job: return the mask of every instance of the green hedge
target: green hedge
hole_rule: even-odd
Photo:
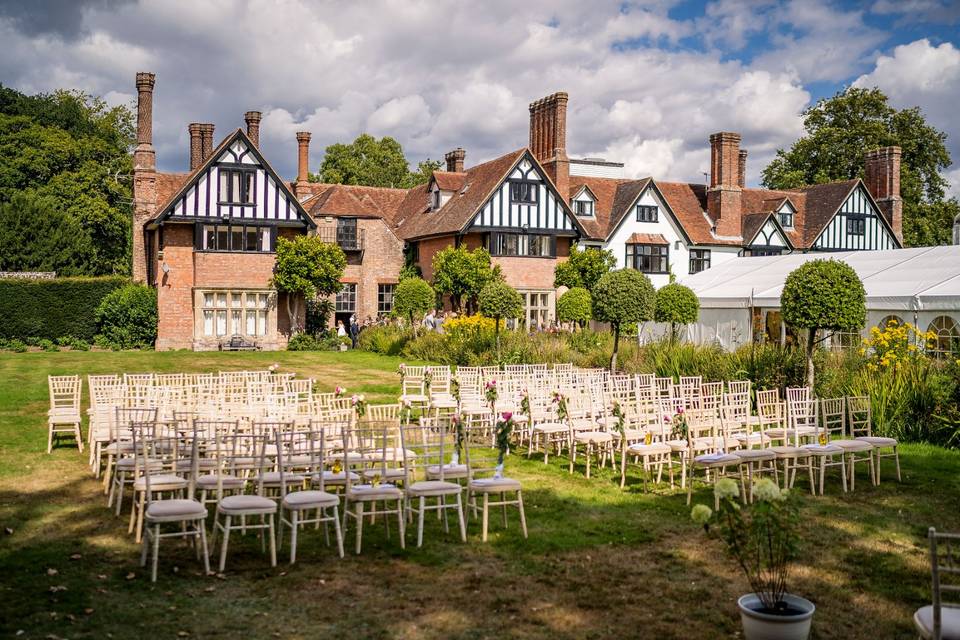
[[[21,339],[32,337],[54,340],[66,336],[92,341],[97,332],[96,311],[102,299],[112,291],[129,283],[129,278],[116,276],[94,278],[82,277],[44,280],[12,279],[0,279],[0,338]]]

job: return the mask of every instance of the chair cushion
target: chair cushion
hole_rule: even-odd
[[[649,444],[637,443],[638,444],[633,444],[628,447],[628,453],[642,456],[651,455],[657,455],[670,453],[672,449],[669,444],[663,443],[653,443]]]
[[[393,468],[389,467],[384,469],[376,468],[366,470],[362,473],[364,478],[371,478],[376,477],[392,479],[402,479],[406,477],[406,471],[402,468]]]
[[[339,496],[322,491],[310,490],[305,491],[299,491],[287,494],[284,498],[283,505],[287,508],[292,510],[309,509],[318,507],[331,506],[339,504]]]
[[[461,485],[450,482],[435,480],[430,480],[426,481],[419,481],[414,483],[408,487],[407,493],[412,496],[433,496],[458,494],[462,489]]]
[[[218,510],[222,513],[230,515],[256,515],[274,513],[277,509],[276,503],[271,499],[255,495],[237,495],[225,497],[218,503]]]
[[[365,484],[355,484],[350,486],[349,497],[351,501],[357,501],[396,500],[402,498],[402,492],[395,485],[387,483],[383,483],[376,486]]]
[[[810,455],[810,451],[802,447],[797,447],[786,445],[781,446],[775,446],[768,448],[775,453],[777,458],[798,458],[807,457]]]
[[[533,426],[533,431],[537,431],[547,433],[556,433],[568,431],[569,427],[565,423],[553,422],[543,422],[545,423],[540,423]]]
[[[847,452],[864,452],[873,450],[874,445],[869,442],[862,440],[832,440],[829,444],[840,447]]]
[[[215,473],[210,475],[202,475],[197,478],[196,483],[198,487],[205,489],[216,489],[218,482],[218,477]],[[227,475],[224,475],[221,483],[224,488],[234,489],[245,485],[246,481],[245,479]]]
[[[867,442],[876,447],[891,447],[898,446],[898,441],[894,438],[875,436],[864,436],[855,438],[857,440]]]
[[[172,474],[151,474],[150,479],[150,486],[151,492],[156,491],[167,491],[177,489],[185,488],[188,484],[186,479]],[[134,489],[138,491],[144,491],[146,488],[146,478],[142,476],[135,480],[134,485]]]
[[[776,453],[768,449],[746,449],[733,452],[732,454],[744,461],[757,461],[772,460],[776,458]]]
[[[136,465],[136,458],[131,457],[116,459],[115,465],[118,470],[125,471],[132,471]],[[147,467],[155,470],[164,468],[161,460],[149,460]],[[143,466],[143,460],[140,461],[141,469]]]
[[[697,456],[695,458],[696,463],[701,466],[725,466],[739,463],[740,459],[737,455],[731,454],[717,454],[709,454]]]
[[[324,483],[333,484],[345,484],[346,480],[346,472],[335,472],[328,470],[322,471]],[[351,472],[349,476],[352,481],[359,481],[360,477],[357,473]],[[311,477],[313,481],[319,481],[319,474],[315,474]]]
[[[280,485],[281,481],[280,472],[273,471],[271,472],[266,472],[261,475],[256,476],[250,480],[254,483],[258,483],[262,477],[263,484],[272,485]],[[284,481],[288,486],[300,484],[304,481],[304,476],[299,474],[289,473],[283,473]]]
[[[148,522],[158,522],[201,519],[206,518],[207,510],[199,501],[184,499],[152,501],[146,509],[145,517]]]
[[[941,640],[960,640],[960,609],[951,607],[941,607]],[[925,638],[933,638],[933,605],[927,605],[917,610],[914,615],[914,623],[917,631]]]
[[[576,434],[575,439],[579,442],[592,443],[599,444],[611,442],[613,438],[612,434],[600,431],[584,431]]]
[[[521,483],[517,480],[509,478],[494,478],[481,478],[470,481],[468,487],[470,491],[477,493],[497,493],[509,491],[521,491]]]
[[[802,445],[802,448],[806,449],[813,455],[818,455],[822,456],[831,455],[842,454],[844,450],[840,447],[832,444],[825,445],[815,444]]]
[[[467,465],[463,464],[448,464],[443,465],[443,473],[444,477],[453,478],[459,478],[466,477],[468,473]],[[440,475],[440,465],[431,465],[426,468],[426,474],[429,479]]]

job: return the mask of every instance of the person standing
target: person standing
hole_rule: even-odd
[[[352,348],[356,349],[358,345],[358,340],[360,328],[355,315],[350,316],[350,329],[349,329],[352,347]]]

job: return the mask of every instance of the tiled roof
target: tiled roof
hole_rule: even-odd
[[[392,222],[400,205],[407,194],[407,190],[391,188],[336,184],[319,184],[314,189],[316,193],[302,203],[314,219],[324,216],[344,216],[366,218],[382,218]]]
[[[409,190],[398,210],[395,221],[397,235],[403,239],[409,239],[457,233],[468,223],[514,165],[526,151],[525,147],[495,159],[470,168],[464,172],[464,184],[439,211],[430,211],[426,184]]]
[[[594,217],[576,216],[578,220],[587,232],[590,239],[605,240],[616,228],[634,201],[649,183],[651,179],[631,180],[596,177],[571,176],[569,198],[573,198],[584,187],[588,187],[595,198]]]
[[[739,239],[723,238],[716,238],[711,232],[712,223],[706,215],[706,185],[700,184],[666,182],[654,181],[663,196],[665,201],[688,236],[694,244],[723,245],[738,246],[743,243]]]
[[[823,184],[807,187],[803,190],[804,194],[803,248],[810,247],[841,206],[847,197],[860,181],[859,179]]]
[[[436,182],[440,190],[447,191],[459,191],[462,187],[466,179],[467,173],[463,172],[434,171],[433,178]]]
[[[626,241],[627,244],[656,244],[667,245],[669,243],[662,234],[637,233],[633,233]]]

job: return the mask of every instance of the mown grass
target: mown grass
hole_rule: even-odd
[[[479,527],[473,521],[466,545],[430,521],[423,548],[403,550],[378,527],[365,527],[364,554],[339,560],[313,531],[304,532],[298,564],[271,569],[252,536],[233,544],[225,576],[203,577],[190,549],[170,541],[161,550],[160,580],[153,586],[138,565],[138,549],[126,533],[126,518],[114,519],[78,451],[65,447],[45,455],[46,375],[149,371],[207,371],[265,367],[275,362],[330,387],[339,384],[379,402],[397,394],[396,359],[358,352],[341,353],[205,354],[183,353],[33,353],[0,355],[0,526],[0,635],[32,638],[175,637],[329,637],[342,633],[354,638],[735,638],[740,630],[734,600],[748,588],[718,543],[706,539],[689,518],[684,496],[663,487],[645,494],[636,480],[623,492],[608,469],[587,480],[580,471],[570,477],[563,458],[547,464],[515,454],[508,459],[508,472],[523,481],[531,538],[521,538],[514,513],[506,530],[496,522],[489,544],[479,542]],[[817,603],[816,638],[912,638],[911,613],[930,597],[925,528],[960,529],[960,453],[914,444],[902,448],[904,483],[897,484],[887,463],[881,487],[873,488],[861,474],[854,494],[842,495],[836,480],[825,497],[804,499],[804,548],[789,587]],[[699,490],[697,500],[709,501],[708,491]]]

